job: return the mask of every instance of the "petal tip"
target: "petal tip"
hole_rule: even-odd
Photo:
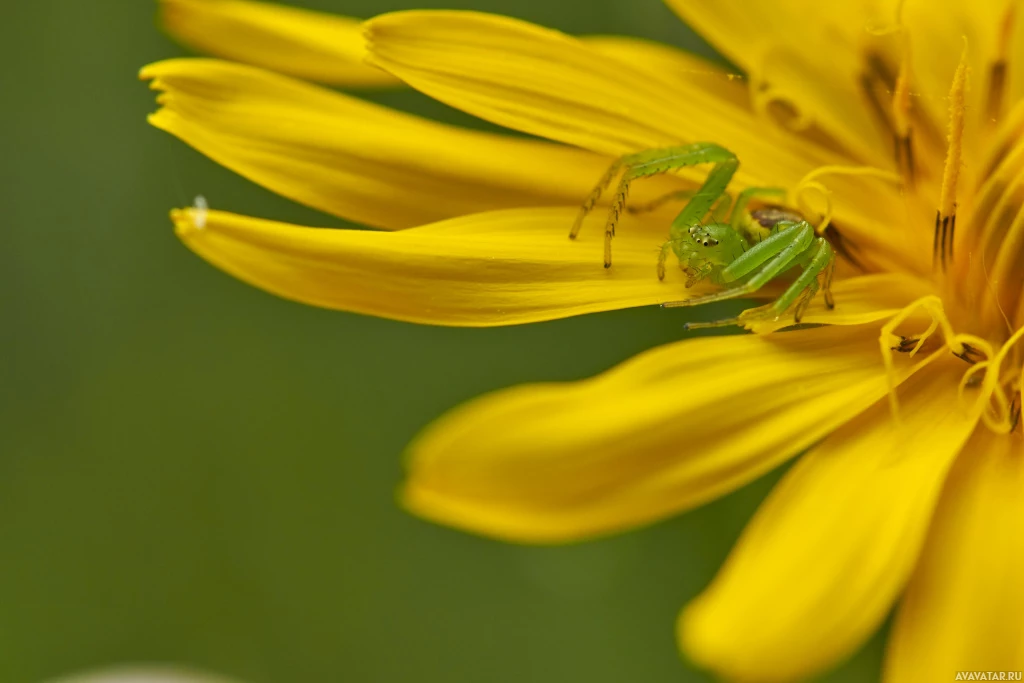
[[[692,602],[681,610],[676,623],[676,632],[677,644],[682,655],[690,662],[703,668],[711,668],[713,658],[708,654],[719,648],[714,647],[713,639],[708,637],[707,630],[702,628],[698,597],[697,601]]]
[[[184,241],[205,227],[205,216],[197,215],[202,209],[192,208],[175,208],[170,211],[170,219],[174,226],[175,234]]]
[[[142,81],[148,81],[156,78],[156,68],[159,62],[155,62],[146,65],[140,68],[138,72],[138,78]]]
[[[751,644],[743,641],[734,624],[724,622],[717,618],[722,613],[714,606],[706,604],[702,594],[684,607],[677,620],[676,630],[677,642],[681,656],[694,666],[714,673],[727,680],[757,681],[761,682],[791,680],[798,675],[772,666],[771,662],[758,657],[750,658],[745,648]]]

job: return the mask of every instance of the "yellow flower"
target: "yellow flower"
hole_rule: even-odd
[[[680,299],[686,295],[677,269],[659,283],[653,268],[671,213],[624,216],[614,243],[614,267],[602,269],[601,215],[593,215],[576,243],[565,238],[579,204],[615,155],[683,142],[713,141],[735,151],[742,165],[731,187],[782,186],[806,216],[829,215],[846,247],[831,312],[816,299],[804,320],[824,325],[768,335],[779,323],[752,325],[760,334],[687,340],[655,349],[587,382],[522,386],[481,398],[442,418],[411,445],[402,500],[409,509],[432,520],[514,542],[561,543],[644,525],[723,495],[808,449],[758,511],[713,584],[680,615],[680,646],[697,662],[731,680],[791,680],[822,670],[856,649],[899,600],[884,673],[888,681],[952,680],[959,670],[1024,670],[1024,461],[1019,420],[1024,324],[1024,40],[1013,0],[812,2],[795,0],[755,3],[668,1],[673,8],[748,75],[740,80],[716,65],[664,46],[623,38],[576,38],[511,19],[469,12],[405,11],[358,22],[239,0],[164,0],[165,24],[180,38],[210,52],[275,70],[216,60],[170,60],[144,68],[163,106],[150,120],[236,172],[299,202],[382,230],[327,230],[292,226],[200,208],[174,211],[178,235],[200,257],[256,286],[299,302],[423,323],[474,326],[512,324]],[[346,85],[406,84],[461,110],[544,140],[462,130],[373,105],[280,74]],[[636,184],[637,203],[692,186],[703,171],[694,169]]]

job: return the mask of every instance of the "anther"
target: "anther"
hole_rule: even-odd
[[[915,338],[899,335],[899,341],[897,345],[889,348],[900,353],[909,353],[915,350],[920,340]]]
[[[959,64],[955,72],[949,97],[950,103],[950,116],[948,132],[948,144],[941,189],[939,207],[936,214],[935,231],[933,242],[933,264],[938,263],[945,272],[947,265],[947,261],[952,262],[955,236],[957,187],[961,164],[965,111],[965,95],[967,79],[967,47],[966,40]]]
[[[935,295],[928,295],[916,300],[904,308],[883,325],[880,331],[879,342],[889,386],[889,398],[891,412],[895,420],[899,421],[899,409],[896,388],[899,383],[893,359],[892,351],[906,352],[913,357],[936,331],[940,331],[948,346],[955,353],[963,353],[963,342],[957,339],[952,327],[944,312],[941,299]],[[919,309],[921,309],[931,317],[931,322],[924,332],[912,338],[894,335],[895,329]],[[929,362],[936,354],[931,354],[923,363]],[[905,351],[901,349],[909,346],[912,341],[913,346]]]
[[[953,352],[953,355],[971,365],[973,365],[984,357],[984,353],[967,343],[962,343],[962,350],[959,352]]]
[[[990,123],[996,122],[1001,116],[1006,84],[1008,65],[1007,57],[1015,18],[1015,8],[1014,3],[1008,2],[1002,18],[997,41],[996,57],[989,67],[988,80],[988,89],[986,101],[986,114]]]

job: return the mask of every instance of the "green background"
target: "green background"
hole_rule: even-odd
[[[156,105],[135,72],[147,62],[187,53],[156,30],[154,3],[122,0],[37,0],[4,6],[0,178],[0,311],[0,682],[32,683],[80,669],[125,661],[181,662],[258,683],[347,681],[544,682],[701,681],[710,679],[680,661],[673,636],[678,609],[705,586],[777,474],[697,511],[638,532],[569,547],[535,548],[501,544],[428,524],[405,514],[393,503],[403,446],[431,419],[472,396],[523,381],[585,378],[646,348],[680,338],[683,312],[639,309],[507,329],[431,328],[322,310],[282,301],[230,278],[193,256],[174,237],[166,212],[202,193],[215,208],[311,225],[343,225],[339,221],[280,199],[212,163],[143,121]],[[573,32],[635,34],[707,51],[657,0],[394,0],[306,0],[303,5],[360,17],[404,7],[464,7],[502,12]],[[379,102],[472,126],[470,119],[408,91],[373,95]],[[825,681],[863,681],[877,678],[882,646],[879,638]]]

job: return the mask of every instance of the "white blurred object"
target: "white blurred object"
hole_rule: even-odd
[[[237,681],[187,668],[168,665],[120,665],[113,667],[96,670],[82,674],[75,674],[69,677],[52,679],[46,683],[237,683]]]
[[[197,195],[194,200],[194,206],[193,221],[196,228],[203,229],[206,224],[209,207],[207,200],[203,195]]]

